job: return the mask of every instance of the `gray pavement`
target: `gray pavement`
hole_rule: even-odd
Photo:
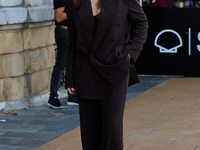
[[[64,109],[57,109],[59,110],[49,108],[45,106],[34,108],[30,108],[27,110],[23,109],[9,112],[5,111],[10,114],[0,113],[0,150],[32,150],[48,142],[69,131],[79,126],[79,121],[78,106],[66,106],[67,97],[61,99],[62,104],[64,105]],[[128,88],[127,99],[128,100],[151,88],[160,83],[168,79],[168,77],[164,76],[158,76],[160,77],[152,76],[140,76],[140,80],[141,82]],[[15,113],[16,115],[12,115]]]

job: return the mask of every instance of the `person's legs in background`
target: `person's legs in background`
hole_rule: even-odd
[[[65,69],[66,63],[66,55],[67,43],[68,31],[65,29],[56,28],[55,31],[55,38],[57,46],[57,54],[55,64],[52,75],[51,79],[50,94],[49,100],[47,104],[47,105],[52,108],[63,108],[63,107],[59,99],[58,98],[58,89],[59,91],[61,77]],[[76,99],[75,95],[73,95],[67,94],[69,95],[68,100],[71,100],[73,96],[73,100],[77,100],[74,103],[74,105],[76,105],[78,104],[78,100]]]
[[[67,105],[79,105],[79,101],[75,94],[69,94],[69,91],[68,93],[68,100]]]

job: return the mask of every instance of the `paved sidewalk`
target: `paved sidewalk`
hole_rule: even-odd
[[[186,134],[192,133],[185,130],[194,127],[197,129],[199,118],[195,117],[196,124],[191,113],[198,112],[198,105],[195,109],[191,106],[193,109],[189,111],[182,111],[190,105],[191,99],[190,95],[198,100],[197,94],[200,90],[198,86],[200,81],[198,78],[174,78],[167,80],[167,77],[140,77],[141,81],[139,84],[129,87],[127,97],[124,122],[124,133],[125,149],[130,150],[151,150],[155,150],[166,150],[164,149],[173,150],[169,146],[177,144],[178,140],[183,140],[184,136],[182,134],[182,130]],[[79,127],[79,123],[78,106],[69,106],[65,105],[67,98],[61,100],[64,105],[64,109],[59,110],[51,109],[47,107],[30,108],[29,110],[17,110],[17,115],[12,115],[16,112],[12,112],[9,114],[0,113],[0,150],[62,150],[81,150]],[[192,135],[191,139],[195,139],[197,143],[192,143],[188,144],[185,146],[191,146],[190,150],[198,150],[198,135],[200,133],[195,130]],[[174,132],[170,133],[170,128]],[[188,125],[187,128],[184,128],[186,124]],[[187,114],[182,116],[183,112]],[[165,131],[162,127],[166,127]],[[6,122],[1,121],[6,119]],[[159,146],[163,146],[161,149]]]
[[[135,97],[128,101],[127,101],[125,110],[124,123],[124,142],[125,150],[200,150],[200,82],[200,78],[171,78],[166,81]],[[78,127],[48,143],[36,149],[37,150],[81,150],[81,145],[79,127]]]

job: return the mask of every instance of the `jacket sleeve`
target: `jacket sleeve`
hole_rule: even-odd
[[[145,14],[144,13],[141,6],[140,6],[138,1],[136,0],[127,0],[129,1],[128,5],[129,5],[128,15],[131,24],[130,31],[130,39],[127,46],[126,45],[126,49],[128,53],[131,57],[134,62],[132,63],[135,63],[141,52],[143,45],[145,42],[147,38],[148,22],[148,21]]]
[[[65,88],[74,87],[74,61],[75,57],[76,43],[76,31],[73,18],[74,12],[74,7],[71,0],[67,0],[68,3],[66,3],[66,11],[68,18],[68,38],[67,45],[66,60],[66,64],[65,81]]]

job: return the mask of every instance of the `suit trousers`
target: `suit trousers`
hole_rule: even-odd
[[[82,144],[83,150],[123,150],[123,122],[124,108],[127,90],[128,84],[128,76],[118,88],[112,87],[109,99],[101,100],[83,99],[79,99],[79,106],[80,120],[81,134]]]

